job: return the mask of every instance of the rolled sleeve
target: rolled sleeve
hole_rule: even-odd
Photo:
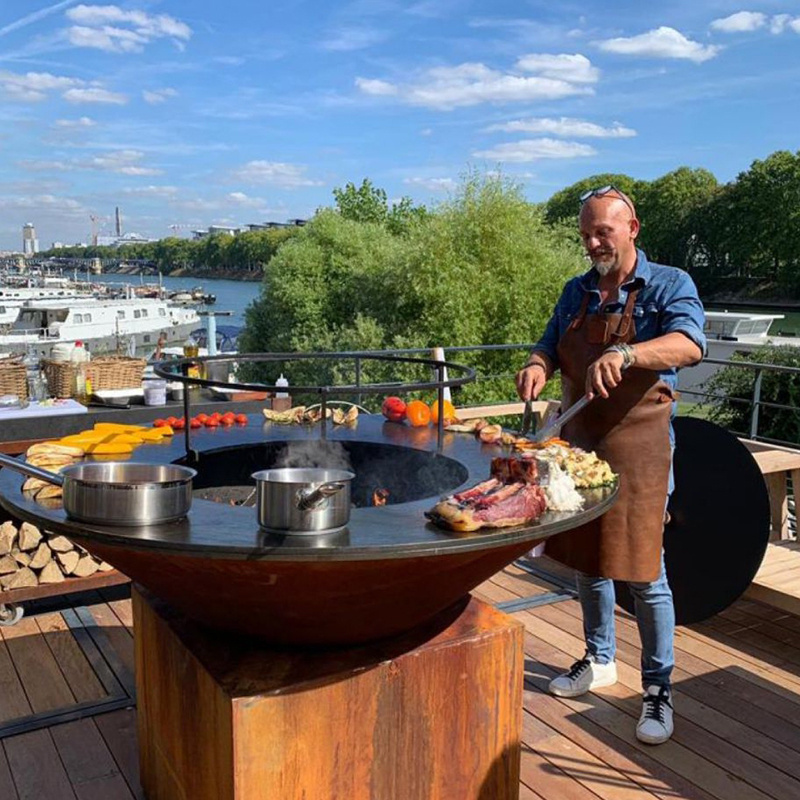
[[[703,306],[694,283],[688,273],[678,270],[676,277],[668,291],[662,313],[661,325],[663,334],[678,332],[682,333],[699,347],[703,356],[707,355],[707,340],[704,332],[705,316]]]

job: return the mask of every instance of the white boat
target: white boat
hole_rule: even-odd
[[[43,285],[33,286],[25,286],[0,284],[0,328],[11,325],[16,321],[20,308],[27,302],[35,300],[56,300],[61,301],[94,297],[96,293],[90,284],[78,284],[64,279],[56,281],[45,281]]]
[[[775,321],[785,319],[783,314],[766,314],[745,312],[707,311],[704,330],[708,343],[708,359],[729,360],[736,354],[751,352],[767,345],[779,345],[800,346],[800,338],[794,336],[770,335],[769,331]],[[692,392],[702,392],[704,383],[723,366],[702,361],[699,365],[680,370],[678,388],[683,394],[681,399],[691,403],[703,400],[702,396],[690,394]]]
[[[165,345],[176,345],[185,341],[198,326],[201,319],[193,308],[173,305],[164,300],[141,298],[128,299],[70,299],[66,301],[29,301],[21,307],[18,317],[8,330],[0,335],[0,353],[27,353],[32,356],[47,357],[55,344],[83,341],[93,355],[108,353],[141,354],[148,355],[155,349],[160,337]]]

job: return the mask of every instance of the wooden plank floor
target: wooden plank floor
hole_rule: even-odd
[[[639,711],[638,636],[633,619],[624,612],[618,612],[619,684],[571,701],[546,695],[546,682],[584,652],[578,602],[568,600],[514,613],[526,628],[526,669],[521,796],[524,800],[642,800],[686,798],[701,800],[798,800],[800,787],[800,618],[751,600],[741,601],[711,621],[677,631],[676,730],[672,741],[651,748],[636,741],[633,728]],[[127,709],[4,739],[0,744],[0,800],[126,800],[143,797],[138,781],[135,711]],[[104,688],[93,674],[60,614],[52,613],[25,620],[15,628],[0,628],[0,720],[104,695]],[[90,610],[129,669],[133,670],[130,604],[126,599],[106,602],[98,595]],[[549,585],[512,565],[481,586],[477,593],[492,603],[551,592]]]
[[[749,598],[767,603],[794,614],[800,614],[800,542],[793,540],[784,540],[768,544],[767,552],[756,577],[747,592]]]

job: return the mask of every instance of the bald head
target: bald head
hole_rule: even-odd
[[[604,276],[614,272],[621,272],[624,276],[634,269],[636,261],[635,239],[639,231],[639,224],[633,204],[625,195],[615,189],[599,196],[592,196],[582,204],[579,219],[581,237],[585,248],[597,272]]]

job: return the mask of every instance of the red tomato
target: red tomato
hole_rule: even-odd
[[[211,415],[210,419],[215,419],[218,423],[222,418],[222,414],[219,412],[215,412]]]
[[[234,424],[236,416],[233,412],[228,412],[223,415],[221,419],[221,423],[225,425],[230,425]]]
[[[153,421],[153,427],[160,428],[160,427],[164,427],[168,424],[166,420],[164,419],[157,419]]]
[[[240,413],[235,416],[235,422],[238,424],[244,425],[248,424],[248,418],[246,414]]]
[[[175,427],[177,422],[177,418],[173,416],[171,416],[166,419],[166,424],[173,428]]]
[[[382,414],[389,420],[395,422],[400,422],[404,420],[406,416],[406,404],[401,398],[392,396],[385,399],[382,405]]]
[[[184,418],[179,418],[175,420],[173,426],[172,424],[173,429],[178,430],[183,430],[186,426],[186,422]]]
[[[200,412],[202,413],[197,414],[195,418],[196,419],[203,425],[208,418],[208,415],[204,413]]]
[[[207,427],[218,427],[219,425],[219,421],[212,416],[207,419],[204,424]]]
[[[190,428],[194,429],[201,428],[204,424],[196,417],[190,421]]]

